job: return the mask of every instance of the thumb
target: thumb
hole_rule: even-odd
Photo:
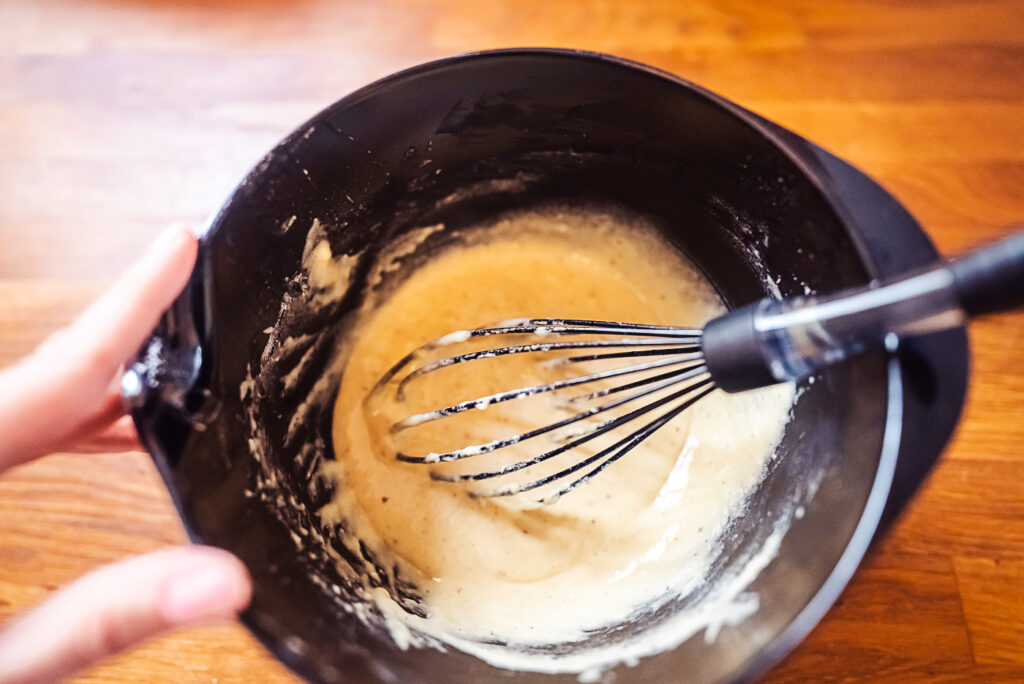
[[[250,578],[243,564],[227,552],[210,547],[193,546],[167,549],[106,566],[81,578],[0,632],[0,684],[21,684],[53,681],[165,630],[234,616],[247,605],[251,596]]]

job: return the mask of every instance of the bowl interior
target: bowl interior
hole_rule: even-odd
[[[273,150],[239,187],[209,229],[182,314],[168,319],[168,339],[199,339],[201,351],[180,394],[166,404],[160,450],[168,456],[166,475],[193,535],[233,551],[247,563],[255,581],[255,596],[245,620],[279,656],[308,678],[326,681],[392,681],[475,682],[490,678],[576,682],[576,676],[500,672],[462,652],[396,647],[384,633],[359,621],[351,611],[351,587],[324,550],[337,547],[338,530],[322,529],[316,514],[332,491],[315,473],[323,459],[333,458],[330,436],[332,401],[338,380],[330,365],[349,314],[361,304],[371,255],[405,232],[440,222],[455,230],[503,210],[554,201],[617,204],[646,217],[705,272],[729,304],[739,305],[763,296],[829,292],[868,280],[871,265],[819,189],[787,154],[729,105],[679,81],[617,60],[569,53],[490,53],[423,66],[358,91],[316,117]],[[617,629],[596,633],[592,644],[627,638],[704,596],[762,548],[782,518],[792,523],[773,558],[748,588],[758,596],[759,610],[737,625],[725,625],[711,642],[702,634],[622,672],[629,681],[669,681],[685,670],[693,681],[720,681],[748,671],[760,654],[807,606],[843,557],[875,484],[889,407],[887,366],[882,356],[867,356],[824,373],[805,387],[767,477],[723,540],[724,551],[706,588]],[[343,299],[320,305],[311,297],[301,269],[304,244],[314,221],[323,228],[335,254],[365,254]],[[339,552],[349,567],[363,571],[377,562],[366,550]],[[415,591],[409,586],[388,588],[415,608]],[[276,346],[268,332],[303,340],[287,348]],[[286,387],[280,379],[290,372],[298,379]]]

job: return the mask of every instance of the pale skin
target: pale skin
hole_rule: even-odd
[[[124,362],[132,356],[188,280],[196,255],[196,240],[186,228],[176,227],[165,232],[115,283],[70,325],[49,337],[32,354],[0,373],[0,472],[56,451],[139,449],[130,421],[125,416],[118,382]],[[152,636],[171,629],[233,617],[248,604],[252,593],[249,575],[241,562],[223,550],[198,545],[166,549],[99,568],[59,591],[31,611],[0,626],[0,684],[21,684],[55,681]]]

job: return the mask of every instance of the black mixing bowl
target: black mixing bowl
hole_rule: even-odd
[[[862,173],[800,137],[670,74],[609,56],[561,50],[509,50],[467,55],[420,66],[370,85],[326,109],[286,138],[242,182],[206,230],[191,280],[129,370],[139,381],[132,412],[145,445],[153,455],[193,539],[231,550],[247,564],[255,583],[254,600],[242,619],[293,670],[314,681],[478,682],[486,680],[576,682],[576,676],[502,672],[462,652],[396,647],[384,633],[359,621],[350,610],[351,587],[323,551],[338,540],[338,529],[322,529],[315,512],[332,494],[317,472],[321,460],[333,458],[329,430],[337,373],[329,369],[341,330],[366,291],[367,264],[380,248],[412,228],[443,222],[452,230],[508,208],[553,201],[613,203],[644,215],[703,269],[731,306],[769,293],[769,278],[783,295],[834,291],[935,260],[936,253],[910,214]],[[862,357],[822,374],[805,387],[767,477],[752,496],[750,508],[727,532],[709,587],[762,546],[779,518],[793,517],[776,555],[748,588],[759,596],[759,610],[708,642],[700,633],[672,650],[620,668],[621,681],[726,681],[754,676],[778,660],[806,634],[835,600],[878,532],[891,522],[927,473],[952,431],[965,394],[967,337],[962,329],[900,344],[892,353]],[[315,220],[337,254],[364,254],[342,299],[320,305],[300,269],[304,245]],[[614,632],[597,633],[595,643],[628,636],[702,597],[695,594]],[[344,563],[365,573],[377,564],[369,549],[338,549]],[[384,583],[385,588],[416,610],[413,588]]]

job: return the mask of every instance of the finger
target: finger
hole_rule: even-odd
[[[161,314],[174,300],[186,284],[196,257],[197,241],[185,226],[174,226],[162,233],[141,258],[131,265],[108,290],[83,312],[67,331],[73,339],[73,348],[60,348],[61,358],[86,370],[94,369],[104,383],[141,344],[155,326]]]
[[[166,630],[236,616],[250,601],[251,586],[248,574],[241,562],[223,550],[199,546],[167,549],[104,567],[76,581],[0,633],[0,684],[24,684],[53,681]]]
[[[85,439],[74,443],[67,448],[68,452],[81,454],[90,453],[109,453],[142,450],[134,425],[130,416],[123,415],[112,421],[108,421]]]
[[[144,255],[71,325],[50,337],[31,355],[11,368],[0,373],[0,441],[0,471],[15,464],[64,447],[93,430],[102,428],[122,412],[118,395],[109,389],[124,361],[142,344],[161,314],[170,304],[186,283],[195,260],[197,241],[185,228],[177,227],[165,232]]]
[[[92,453],[115,452],[136,449],[138,445],[137,436],[131,423],[131,418],[125,415],[124,402],[120,387],[120,370],[111,381],[104,396],[96,402],[89,416],[81,422],[61,447],[65,451],[75,453]]]

